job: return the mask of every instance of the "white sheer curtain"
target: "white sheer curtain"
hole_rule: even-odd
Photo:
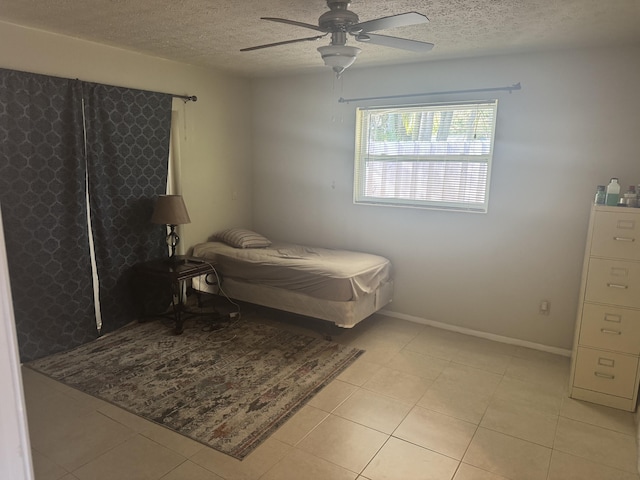
[[[180,122],[183,112],[182,112],[174,106],[172,112],[171,135],[170,142],[169,163],[169,167],[167,183],[167,194],[181,194],[181,169],[180,146],[180,137],[181,135]],[[175,105],[176,100],[174,100]]]
[[[172,110],[170,146],[168,166],[167,189],[167,194],[178,195],[182,195],[181,172],[181,159],[180,144],[181,136],[186,134],[186,120],[185,115],[184,102],[178,99],[174,99],[174,104]],[[186,300],[187,283],[182,281],[180,285],[181,293],[174,297],[174,301],[178,302]],[[177,246],[176,255],[184,255],[184,244],[182,241]],[[182,225],[177,225],[175,230],[179,237],[182,237]],[[167,227],[167,233],[169,233],[169,227]],[[181,128],[181,123],[184,128]]]
[[[168,168],[167,187],[166,193],[173,195],[182,195],[181,176],[181,162],[180,145],[181,135],[186,134],[181,127],[181,122],[184,122],[184,103],[179,99],[174,99],[174,104],[172,110],[171,132]],[[176,255],[184,255],[184,243],[180,242],[177,247]],[[178,225],[175,230],[179,237],[182,237],[182,226]]]

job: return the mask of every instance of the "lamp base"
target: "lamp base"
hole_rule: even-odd
[[[176,248],[179,243],[180,238],[175,231],[176,225],[169,224],[170,232],[166,237],[166,241],[167,245],[170,249],[170,253],[169,258],[170,261],[176,264],[184,263],[184,259],[181,263],[177,258],[176,253]]]

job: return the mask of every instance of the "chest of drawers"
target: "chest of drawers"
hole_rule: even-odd
[[[591,214],[583,271],[580,298],[572,358],[570,389],[570,397],[629,411],[636,411],[640,373],[639,363],[640,357],[640,209],[619,207],[593,206]]]

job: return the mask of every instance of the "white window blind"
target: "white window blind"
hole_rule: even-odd
[[[479,102],[364,108],[357,108],[354,201],[358,204],[373,204],[483,212],[487,212],[490,177],[496,122],[497,100]]]

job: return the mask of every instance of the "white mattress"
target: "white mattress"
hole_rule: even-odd
[[[220,242],[208,242],[194,246],[193,256],[209,259],[224,277],[247,283],[278,288],[308,295],[318,299],[342,302],[353,301],[374,292],[382,285],[391,281],[391,262],[382,256],[359,252],[311,247],[292,244],[276,243],[266,248],[239,249]]]

